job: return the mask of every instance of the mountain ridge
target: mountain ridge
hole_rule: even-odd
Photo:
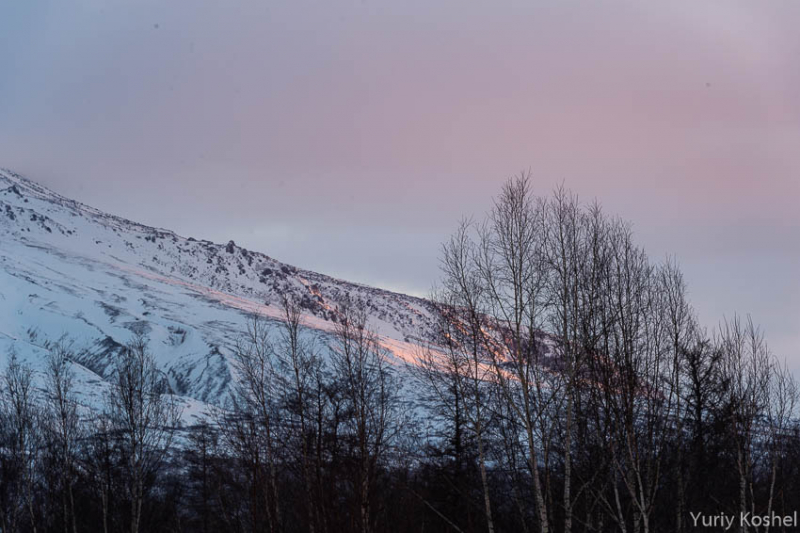
[[[111,214],[82,202],[64,196],[24,176],[4,167],[0,167],[0,184],[5,183],[7,189],[17,186],[17,194],[25,196],[24,191],[28,192],[39,199],[61,204],[87,214],[99,217],[103,219],[115,220],[125,224],[141,228],[156,234],[163,233],[190,242],[210,243],[218,247],[232,247],[240,249],[244,252],[259,255],[269,259],[274,259],[267,254],[242,247],[236,244],[233,239],[224,244],[215,242],[205,239],[198,239],[191,236],[187,237],[167,228],[149,225],[116,215]],[[380,291],[423,301],[428,301],[424,298],[401,292],[324,274],[313,271],[275,259],[279,263],[293,269],[305,272],[312,272],[316,275],[347,284]]]
[[[419,297],[334,277],[308,270],[277,260],[266,254],[249,250],[239,246],[232,239],[225,244],[217,243],[208,240],[182,236],[171,230],[147,225],[108,213],[61,195],[22,176],[6,169],[0,169],[0,178],[4,178],[11,187],[22,187],[24,191],[31,193],[38,199],[56,204],[96,218],[104,224],[111,220],[118,226],[114,229],[129,229],[134,228],[142,232],[145,239],[155,243],[156,240],[171,239],[175,242],[187,245],[192,244],[205,248],[212,255],[219,256],[223,250],[228,254],[243,258],[247,265],[237,260],[236,266],[241,270],[259,263],[267,268],[274,266],[284,274],[290,273],[320,281],[333,282],[355,288],[397,296],[423,304],[428,304],[427,300]],[[225,269],[230,268],[230,264],[220,264],[218,260],[214,272],[221,274]],[[258,278],[265,277],[263,269]],[[24,197],[26,193],[18,191]],[[266,275],[273,274],[267,271]]]
[[[286,293],[303,307],[305,327],[323,348],[338,318],[338,309],[352,298],[366,304],[370,325],[379,334],[383,344],[396,358],[409,360],[417,346],[435,340],[434,304],[424,299],[335,278],[283,263],[263,253],[247,250],[230,241],[226,245],[182,236],[170,230],[152,227],[104,212],[61,195],[5,168],[0,170],[0,356],[11,351],[22,352],[32,362],[40,361],[48,343],[64,333],[86,346],[78,360],[87,381],[101,387],[108,376],[116,353],[132,334],[149,335],[153,351],[174,392],[196,403],[223,404],[234,380],[230,357],[236,336],[242,333],[247,314],[255,312],[271,320],[278,320],[280,299]]]

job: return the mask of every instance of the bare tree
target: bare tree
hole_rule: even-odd
[[[504,184],[500,197],[496,199],[487,223],[480,227],[473,268],[481,281],[483,297],[478,310],[493,318],[495,332],[482,337],[499,385],[504,397],[524,428],[528,463],[533,489],[535,509],[541,533],[546,533],[551,529],[547,502],[549,498],[549,483],[543,484],[539,471],[542,466],[547,471],[554,428],[552,417],[561,385],[557,376],[544,366],[545,347],[540,333],[544,315],[546,282],[544,204],[532,197],[529,175],[523,175]]]
[[[494,364],[495,360],[488,350],[492,349],[487,338],[487,329],[494,327],[483,307],[486,296],[485,282],[478,267],[478,255],[480,251],[469,235],[472,225],[465,220],[443,249],[442,269],[444,273],[444,286],[439,296],[439,312],[445,359],[439,366],[448,373],[456,388],[456,397],[464,400],[469,408],[464,411],[476,440],[488,532],[493,532],[494,528],[486,464],[486,430],[488,415],[485,405],[489,396],[488,385],[496,382]]]
[[[793,421],[797,415],[796,411],[800,398],[800,389],[794,376],[786,365],[775,364],[769,386],[769,396],[767,405],[768,455],[767,453],[769,477],[768,499],[766,507],[766,514],[771,516],[775,503],[776,483],[781,462],[786,455],[790,440],[791,430]],[[765,531],[769,531],[770,524],[765,525]]]
[[[348,412],[345,424],[355,455],[355,476],[358,507],[358,529],[363,533],[370,533],[373,529],[373,513],[371,498],[380,462],[385,459],[389,445],[401,427],[398,409],[398,384],[394,379],[389,367],[386,350],[380,345],[377,335],[368,328],[366,311],[362,303],[352,302],[341,309],[335,331],[331,354],[334,375],[341,385]]]
[[[749,317],[744,325],[737,315],[732,320],[726,321],[720,326],[719,339],[723,377],[725,385],[725,399],[730,415],[730,436],[735,455],[739,484],[739,512],[744,513],[755,508],[755,503],[752,493],[752,488],[756,426],[767,408],[770,375],[772,360],[762,334]],[[740,523],[741,532],[747,532],[747,523]]]
[[[686,418],[687,405],[683,370],[685,355],[698,341],[698,328],[693,310],[687,299],[683,276],[674,259],[669,258],[658,270],[658,284],[661,295],[661,311],[667,315],[665,324],[671,361],[668,362],[670,391],[674,398],[672,412],[668,413],[674,432],[677,455],[676,482],[677,489],[676,522],[676,533],[682,533],[686,502],[683,453],[684,447],[684,422]]]
[[[78,404],[75,393],[73,372],[71,366],[74,353],[66,338],[62,338],[50,347],[45,374],[45,384],[47,396],[45,421],[47,438],[53,449],[56,469],[59,475],[59,489],[61,500],[64,533],[71,531],[77,533],[74,490],[77,474],[76,469],[80,442],[83,436],[78,410]]]
[[[562,365],[563,385],[559,390],[559,411],[563,410],[563,417],[554,419],[563,425],[561,444],[563,451],[563,491],[562,502],[564,513],[563,532],[570,533],[572,529],[573,502],[572,485],[572,466],[575,418],[575,404],[584,346],[582,322],[583,313],[594,304],[591,294],[584,290],[584,284],[590,281],[585,278],[585,270],[591,268],[593,256],[588,231],[594,228],[585,219],[576,196],[565,190],[563,186],[556,189],[550,201],[545,207],[544,234],[544,250],[548,303],[547,309],[551,331],[557,335],[558,358]]]
[[[453,442],[456,465],[456,475],[462,474],[466,431],[470,431],[476,443],[483,498],[483,504],[488,533],[494,533],[494,525],[487,470],[486,440],[488,432],[490,387],[493,382],[491,365],[485,355],[481,332],[483,317],[477,314],[470,300],[474,295],[472,286],[462,291],[446,291],[434,299],[439,315],[440,340],[436,346],[423,349],[416,359],[416,371],[422,382],[432,392],[436,406],[445,412],[447,419],[453,423]],[[461,244],[454,240],[446,248],[445,264],[453,272],[464,268]],[[462,279],[462,283],[472,285],[470,281]],[[462,233],[454,239],[462,238]]]
[[[253,517],[253,529],[257,528],[258,515],[261,510],[266,511],[270,530],[275,532],[282,522],[278,485],[278,459],[276,451],[276,433],[275,414],[278,408],[278,398],[275,353],[269,324],[260,316],[254,314],[248,319],[246,333],[238,340],[234,353],[234,364],[239,376],[239,381],[232,405],[232,416],[225,422],[227,439],[236,449],[237,455],[251,465],[251,513]],[[262,483],[262,468],[263,458],[266,463],[266,480]],[[259,494],[263,494],[263,503],[259,501]]]
[[[12,352],[4,375],[0,416],[5,439],[3,444],[2,473],[5,504],[0,512],[4,531],[17,531],[23,515],[27,515],[31,530],[36,533],[39,514],[35,508],[35,502],[38,460],[41,443],[38,424],[39,414],[34,394],[32,369],[17,358],[16,354]]]
[[[319,455],[313,451],[320,447],[321,434],[314,424],[315,410],[322,408],[314,403],[315,380],[318,376],[323,363],[308,340],[301,334],[302,318],[300,306],[289,295],[283,295],[282,300],[282,322],[279,328],[279,338],[276,349],[276,358],[280,370],[279,381],[285,409],[290,419],[289,428],[294,441],[299,444],[300,462],[306,500],[308,526],[309,532],[313,533],[322,526],[319,495],[321,480],[315,475],[321,465],[313,463],[320,461]]]
[[[143,503],[147,488],[145,484],[148,476],[156,472],[170,449],[175,429],[180,419],[180,410],[173,397],[169,394],[165,383],[148,348],[145,337],[137,336],[123,350],[117,363],[113,382],[108,399],[112,434],[117,440],[125,462],[126,478],[125,488],[130,505],[130,532],[137,533],[140,529]]]
[[[92,493],[98,496],[101,505],[102,529],[104,533],[108,533],[113,530],[113,515],[112,511],[117,484],[117,467],[118,451],[117,440],[112,433],[112,422],[109,409],[87,422],[87,429],[88,436],[80,458],[81,467],[85,471],[93,489]]]

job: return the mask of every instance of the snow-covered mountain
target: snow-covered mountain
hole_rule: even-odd
[[[419,343],[433,339],[432,305],[426,300],[340,280],[282,263],[266,255],[241,248],[232,241],[224,245],[182,237],[170,231],[147,226],[108,214],[57,194],[8,170],[0,170],[0,366],[12,351],[36,368],[42,366],[46,344],[66,334],[83,352],[74,368],[84,402],[91,407],[107,387],[106,379],[119,348],[136,333],[145,333],[160,367],[184,405],[184,418],[189,424],[212,404],[222,404],[232,384],[231,347],[243,330],[248,314],[254,312],[277,320],[281,293],[289,293],[303,305],[305,326],[324,343],[336,320],[337,308],[349,297],[363,300],[368,305],[370,325],[379,333],[382,343],[400,360],[409,360]]]

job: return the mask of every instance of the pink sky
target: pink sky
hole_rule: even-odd
[[[0,164],[99,208],[196,237],[236,242],[301,266],[350,279],[423,294],[437,278],[438,247],[462,215],[482,215],[505,177],[530,168],[543,195],[562,181],[586,199],[599,198],[608,211],[631,220],[652,256],[678,255],[702,318],[711,326],[725,313],[749,313],[764,326],[774,349],[800,365],[800,121],[800,3],[736,1],[648,3],[592,2],[242,2],[85,0],[74,3],[33,1],[0,7]]]

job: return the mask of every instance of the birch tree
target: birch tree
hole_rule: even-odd
[[[142,520],[142,506],[148,490],[147,479],[158,471],[172,444],[174,431],[180,420],[180,411],[173,397],[169,395],[164,379],[158,369],[144,337],[138,335],[122,351],[116,365],[114,378],[108,399],[112,434],[116,438],[125,466],[125,491],[130,507],[130,533],[139,533]]]
[[[368,327],[365,309],[360,302],[352,302],[340,309],[331,349],[331,355],[334,378],[339,382],[346,403],[347,415],[345,422],[346,435],[354,452],[354,483],[358,513],[354,526],[362,533],[372,533],[374,524],[374,511],[372,503],[372,492],[376,481],[379,465],[386,457],[390,444],[401,427],[398,409],[398,384],[390,370],[386,350],[380,345],[377,335]]]
[[[53,450],[54,464],[57,471],[64,533],[70,532],[77,533],[77,519],[75,505],[74,487],[77,475],[76,469],[78,460],[80,441],[85,437],[79,416],[73,372],[71,366],[74,356],[73,351],[66,339],[62,338],[50,348],[45,372],[46,404],[46,427],[47,439]]]

